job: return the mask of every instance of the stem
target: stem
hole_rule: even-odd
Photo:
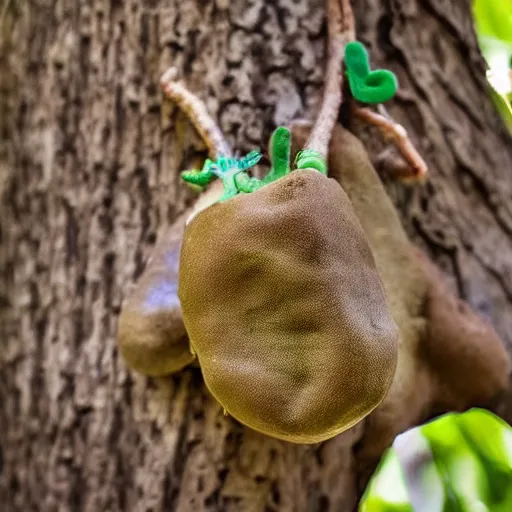
[[[190,120],[204,141],[213,160],[223,157],[231,157],[232,153],[231,149],[220,129],[208,112],[204,102],[191,92],[182,84],[174,80],[175,69],[170,67],[162,76],[160,82],[164,93],[180,107],[188,116]]]
[[[404,127],[397,123],[388,116],[384,108],[381,107],[382,114],[377,113],[368,108],[353,106],[353,113],[366,123],[374,126],[380,131],[384,138],[392,141],[412,169],[413,178],[422,179],[428,171],[427,165],[410,140]]]
[[[342,70],[342,64],[345,46],[349,42],[355,39],[354,15],[349,0],[326,0],[326,12],[328,23],[328,59],[323,99],[320,111],[304,149],[317,152],[326,161],[332,131],[337,120],[342,99],[342,87],[343,83]]]

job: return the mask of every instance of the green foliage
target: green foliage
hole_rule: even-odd
[[[511,105],[512,89],[512,82],[510,73],[512,54],[512,0],[474,0],[473,7],[476,28],[480,46],[490,68],[489,79],[491,86],[491,96],[499,112],[512,133],[512,109]]]
[[[403,511],[454,512],[512,512],[512,427],[486,410],[474,409],[462,414],[449,414],[399,436],[391,449],[387,453],[369,485],[360,508],[361,512],[399,512]]]
[[[509,0],[475,0],[473,6],[475,18],[477,26],[477,30],[480,37],[488,37],[496,39],[506,43],[512,44],[512,2]]]
[[[409,501],[407,489],[399,460],[395,451],[389,450],[383,459],[366,492],[365,497],[361,503],[360,512],[415,512]]]
[[[511,103],[512,99],[512,93],[506,94],[501,94],[497,92],[495,88],[490,85],[489,90],[490,95],[498,111],[505,122],[510,132],[512,133],[512,107]]]

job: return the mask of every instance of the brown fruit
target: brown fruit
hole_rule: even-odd
[[[506,388],[510,372],[510,358],[503,343],[490,324],[465,302],[454,296],[445,283],[445,278],[436,266],[410,242],[402,226],[398,215],[361,141],[341,125],[337,125],[332,132],[329,155],[329,174],[342,186],[363,229],[374,256],[377,269],[384,286],[389,308],[400,332],[397,367],[391,386],[383,402],[365,421],[364,434],[358,445],[358,461],[361,466],[366,464],[366,477],[371,474],[383,451],[390,446],[397,434],[438,414],[448,411],[462,411],[470,407],[488,404]],[[303,147],[310,134],[308,123],[295,123],[292,131],[295,147]]]
[[[179,371],[193,360],[182,319],[180,306],[177,294],[177,281],[181,236],[185,223],[183,218],[182,223],[174,225],[175,237],[172,231],[160,239],[146,268],[128,299],[123,306],[118,325],[118,345],[121,354],[130,367],[139,372],[152,376],[160,376]]]
[[[330,438],[349,428],[371,412],[384,398],[393,378],[397,356],[397,328],[388,310],[384,291],[363,231],[342,188],[334,181],[313,170],[297,171],[251,194],[243,194],[205,209],[191,221],[185,231],[180,262],[179,293],[185,325],[208,387],[227,412],[244,424],[267,435],[298,443],[314,443]]]
[[[195,360],[191,353],[178,298],[178,271],[180,250],[186,221],[220,198],[224,189],[220,181],[211,185],[194,206],[181,215],[158,241],[144,271],[123,306],[118,325],[118,344],[120,352],[127,364],[133,369],[149,376],[161,376],[177,372]]]

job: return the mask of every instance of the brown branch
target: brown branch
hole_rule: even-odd
[[[392,120],[387,114],[383,106],[380,107],[382,114],[375,112],[368,108],[354,105],[352,111],[360,120],[377,128],[386,140],[390,140],[395,145],[412,169],[411,178],[423,180],[428,171],[427,165],[410,140],[404,127]]]
[[[323,99],[321,108],[313,129],[304,149],[316,151],[326,160],[332,130],[336,122],[342,100],[342,64],[345,46],[349,42],[355,40],[355,26],[353,12],[349,0],[326,0],[326,14],[328,22],[328,59]]]
[[[203,101],[193,94],[182,84],[174,79],[176,72],[175,68],[169,68],[162,76],[160,82],[162,88],[165,94],[181,108],[188,116],[190,120],[206,144],[211,158],[216,159],[221,156],[232,156],[232,151],[229,145],[226,141],[222,132],[210,115]]]

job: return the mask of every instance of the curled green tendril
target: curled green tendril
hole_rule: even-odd
[[[250,193],[256,191],[264,185],[263,181],[253,177],[249,177],[246,172],[241,172],[235,176],[235,183],[237,187],[238,191],[245,193]]]
[[[280,126],[274,131],[269,142],[269,154],[271,162],[271,169],[267,175],[263,180],[264,185],[270,183],[287,175],[290,171],[291,135],[288,128]]]
[[[212,164],[213,162],[209,159],[207,159],[204,164],[202,170],[189,170],[181,172],[181,176],[183,180],[194,185],[205,186],[214,178],[214,174],[212,170]]]
[[[362,43],[355,41],[347,44],[345,48],[345,57],[346,73],[348,77],[350,89],[354,98],[363,103],[372,104],[384,103],[389,100],[395,95],[398,88],[398,83],[395,74],[388,70],[383,69],[371,71],[368,52]]]
[[[306,169],[310,168],[318,171],[327,176],[327,165],[325,159],[316,150],[306,149],[299,152],[296,157],[295,161],[295,165],[297,169]]]

